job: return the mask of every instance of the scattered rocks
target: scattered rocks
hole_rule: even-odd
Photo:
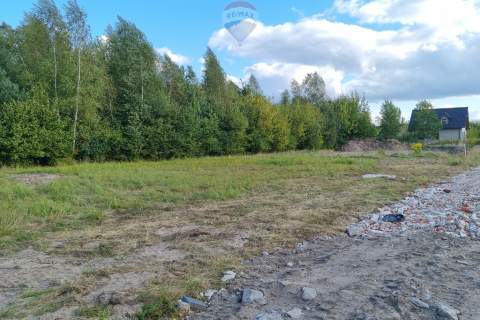
[[[180,300],[177,301],[177,306],[179,310],[183,313],[187,314],[191,312],[190,304],[189,304],[185,302],[180,299]]]
[[[458,316],[460,313],[459,311],[447,305],[443,304],[438,304],[436,307],[437,314],[444,319],[449,320],[458,320]]]
[[[209,289],[204,292],[203,293],[202,295],[209,300],[211,300],[211,298],[219,291],[217,290]]]
[[[283,317],[281,312],[273,310],[274,311],[267,311],[256,316],[255,320],[283,320]]]
[[[367,226],[362,223],[357,223],[359,224],[354,224],[349,226],[347,229],[347,234],[351,237],[355,237],[363,235],[366,230]]]
[[[303,313],[301,309],[296,307],[286,313],[290,318],[295,319],[300,319],[303,315]]]
[[[228,282],[235,279],[236,275],[236,273],[232,271],[226,271],[223,273],[222,282]]]
[[[430,187],[418,189],[402,200],[398,202],[385,207],[379,208],[377,212],[359,222],[348,227],[346,232],[352,237],[371,237],[420,232],[425,232],[443,233],[458,237],[480,238],[480,206],[478,194],[480,194],[480,184],[477,179],[480,172],[480,167],[467,173],[456,176],[450,181]],[[363,176],[369,178],[379,177],[379,175],[372,174]]]
[[[428,304],[424,302],[419,299],[415,298],[413,298],[410,300],[412,304],[419,308],[424,309],[428,309],[429,307],[429,305]]]
[[[198,300],[188,296],[183,296],[180,300],[185,303],[189,305],[190,309],[191,309],[195,311],[202,311],[206,309],[208,307],[207,304],[202,301]]]
[[[301,291],[302,296],[301,296],[304,301],[310,301],[316,298],[317,294],[317,293],[316,289],[307,287],[303,287]]]
[[[242,291],[242,295],[241,302],[244,304],[251,304],[253,303],[266,304],[266,301],[262,292],[257,290],[247,288]]]
[[[361,177],[364,179],[383,179],[394,180],[398,177],[394,175],[382,174],[366,174]]]

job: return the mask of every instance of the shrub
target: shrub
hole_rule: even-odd
[[[420,143],[416,143],[412,145],[411,144],[411,149],[414,153],[415,155],[419,155],[421,154],[423,149],[423,145]]]

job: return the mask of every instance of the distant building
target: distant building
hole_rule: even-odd
[[[466,133],[469,128],[469,116],[468,107],[463,107],[461,108],[443,108],[433,109],[438,118],[442,125],[442,127],[439,132],[439,140],[446,141],[463,141],[466,137]],[[413,110],[410,121],[409,130],[414,131],[413,125],[414,125],[417,110]]]

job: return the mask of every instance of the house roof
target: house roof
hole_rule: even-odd
[[[469,116],[468,107],[462,107],[458,108],[443,108],[433,109],[439,120],[444,119],[448,120],[442,123],[443,129],[460,129],[464,128],[468,129],[469,125]],[[413,110],[412,113],[409,125],[409,130],[413,132],[413,125],[415,121],[417,110]]]

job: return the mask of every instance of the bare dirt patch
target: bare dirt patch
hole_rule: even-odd
[[[381,150],[398,151],[409,151],[408,145],[404,144],[399,141],[394,139],[390,139],[383,141],[372,139],[363,139],[361,140],[352,140],[347,143],[342,149],[342,151],[347,152],[364,152]]]
[[[362,226],[362,231],[351,238],[346,236],[324,237],[301,243],[293,250],[277,250],[271,254],[245,261],[247,273],[214,297],[208,310],[194,316],[193,319],[272,319],[279,320],[292,318],[290,314],[299,315],[299,319],[379,320],[480,319],[480,308],[476,302],[480,297],[480,282],[478,278],[478,266],[480,262],[480,243],[476,233],[480,208],[480,167],[435,186],[418,190],[405,199],[380,210],[354,227]],[[257,290],[262,296],[261,303],[245,303],[245,290]],[[379,222],[380,217],[393,213],[408,216],[401,222]],[[455,229],[444,227],[451,220]],[[425,217],[420,223],[415,215]],[[435,219],[444,221],[440,227]],[[302,294],[309,291],[308,299]],[[427,228],[417,228],[419,223]],[[372,222],[372,216],[379,218]]]
[[[61,177],[61,175],[57,174],[51,174],[40,173],[36,174],[23,174],[13,175],[12,177],[14,180],[25,184],[34,186],[39,185],[44,185],[49,183]]]

